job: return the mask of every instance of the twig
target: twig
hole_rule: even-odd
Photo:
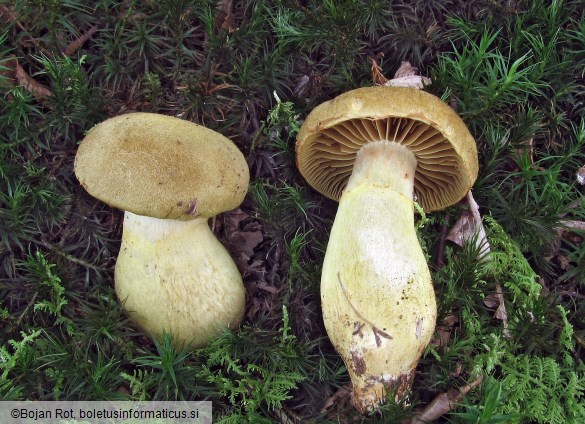
[[[555,291],[554,294],[561,296],[565,296],[570,297],[573,301],[574,299],[572,298],[576,298],[581,300],[585,300],[585,295],[578,293],[575,291],[571,291],[566,290],[562,291]]]
[[[577,341],[577,343],[581,346],[585,348],[585,340],[578,335],[579,334],[574,333],[574,336]]]
[[[14,329],[19,328],[22,321],[24,317],[32,305],[34,304],[39,292],[37,291],[32,298],[23,311],[19,316],[16,322],[13,324],[10,332],[14,331]]]
[[[468,393],[483,382],[483,376],[481,376],[472,382],[458,389],[452,389],[447,392],[439,394],[423,411],[410,420],[410,424],[426,424],[438,419],[445,414],[453,410],[462,399]]]
[[[99,272],[104,272],[107,271],[103,268],[92,264],[88,262],[78,258],[65,252],[59,248],[47,242],[42,242],[43,245],[60,256],[69,261],[87,268],[89,268]]]
[[[99,28],[96,26],[92,26],[86,33],[81,35],[76,39],[69,44],[63,52],[65,56],[69,57],[75,53]]]
[[[585,231],[585,222],[583,221],[569,220],[563,220],[559,222],[564,228],[570,230]]]
[[[52,56],[51,52],[43,48],[39,42],[30,35],[22,23],[18,19],[16,13],[8,7],[4,5],[0,5],[0,15],[6,23],[14,22],[18,29],[25,33],[20,44],[24,41],[30,42],[48,57]]]
[[[282,424],[298,424],[302,422],[299,417],[293,414],[289,411],[286,412],[282,409],[277,409],[274,409],[274,413],[278,419],[278,421]]]

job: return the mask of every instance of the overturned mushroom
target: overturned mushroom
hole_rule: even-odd
[[[439,210],[459,201],[473,185],[478,171],[476,144],[462,121],[451,108],[433,95],[411,88],[387,87],[370,87],[353,90],[319,106],[306,118],[297,138],[297,163],[301,173],[316,190],[340,203],[327,247],[321,278],[321,296],[324,322],[331,341],[346,363],[352,381],[354,403],[361,412],[373,410],[392,392],[398,399],[406,394],[412,382],[416,366],[434,331],[436,318],[436,302],[430,274],[414,228],[414,195],[426,212]]]
[[[239,324],[244,315],[245,293],[241,276],[229,254],[207,226],[209,217],[236,208],[243,200],[249,183],[249,172],[243,155],[230,140],[211,130],[190,122],[167,116],[148,113],[132,113],[109,119],[92,128],[79,146],[75,162],[75,173],[83,187],[94,197],[125,211],[122,242],[115,270],[116,292],[132,319],[149,334],[159,338],[166,331],[182,344],[186,343],[195,348],[203,346],[224,327],[233,327]]]

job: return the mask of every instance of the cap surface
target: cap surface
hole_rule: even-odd
[[[115,207],[140,215],[161,218],[187,220],[202,216],[212,216],[237,207],[243,200],[247,191],[249,180],[248,166],[243,155],[229,139],[216,132],[191,122],[168,116],[150,113],[131,113],[109,119],[97,125],[89,131],[79,146],[75,161],[75,173],[82,186],[93,196]]]
[[[426,212],[442,209],[455,203],[465,196],[477,177],[478,163],[476,143],[461,119],[449,106],[434,95],[412,88],[378,86],[360,88],[343,94],[318,106],[308,115],[298,135],[296,147],[298,168],[304,177],[315,189],[331,199],[339,200],[351,174],[357,151],[365,144],[376,141],[393,141],[406,146],[414,153],[417,163],[414,186],[418,201]]]

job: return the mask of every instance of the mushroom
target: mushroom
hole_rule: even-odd
[[[376,409],[392,392],[398,400],[406,395],[412,383],[416,366],[434,331],[436,319],[436,303],[430,273],[414,227],[414,196],[426,212],[440,210],[459,201],[468,191],[477,177],[478,167],[476,144],[463,122],[449,106],[433,95],[413,88],[387,87],[378,86],[352,90],[320,105],[309,114],[298,135],[296,147],[298,168],[303,176],[316,190],[339,203],[327,248],[321,276],[321,297],[324,323],[330,339],[347,366],[352,381],[354,404],[362,413]]]
[[[232,258],[210,230],[208,220],[219,213],[236,208],[243,200],[248,189],[249,173],[244,156],[229,139],[205,127],[173,117],[150,113],[131,113],[109,119],[92,128],[80,144],[75,160],[75,173],[82,186],[93,196],[125,212],[121,247],[115,268],[115,282],[116,292],[133,321],[152,336],[159,337],[165,332],[170,333],[180,345],[190,344],[192,348],[202,347],[225,327],[236,327],[244,316],[245,292],[241,276]]]

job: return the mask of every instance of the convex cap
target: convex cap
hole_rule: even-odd
[[[465,196],[477,177],[478,164],[476,143],[461,119],[447,104],[431,94],[412,88],[378,86],[361,88],[343,94],[316,107],[307,117],[298,135],[296,147],[298,168],[304,177],[315,189],[331,199],[339,200],[351,174],[356,153],[363,145],[373,141],[394,141],[408,147],[415,155],[417,162],[414,186],[418,201],[426,212],[442,209],[455,203]]]
[[[131,113],[108,119],[91,129],[79,146],[75,162],[75,173],[81,184],[91,195],[115,207],[140,215],[164,219],[188,220],[201,216],[211,216],[236,208],[244,199],[249,184],[249,171],[244,157],[232,141],[216,132],[191,122],[168,116],[150,113]]]

